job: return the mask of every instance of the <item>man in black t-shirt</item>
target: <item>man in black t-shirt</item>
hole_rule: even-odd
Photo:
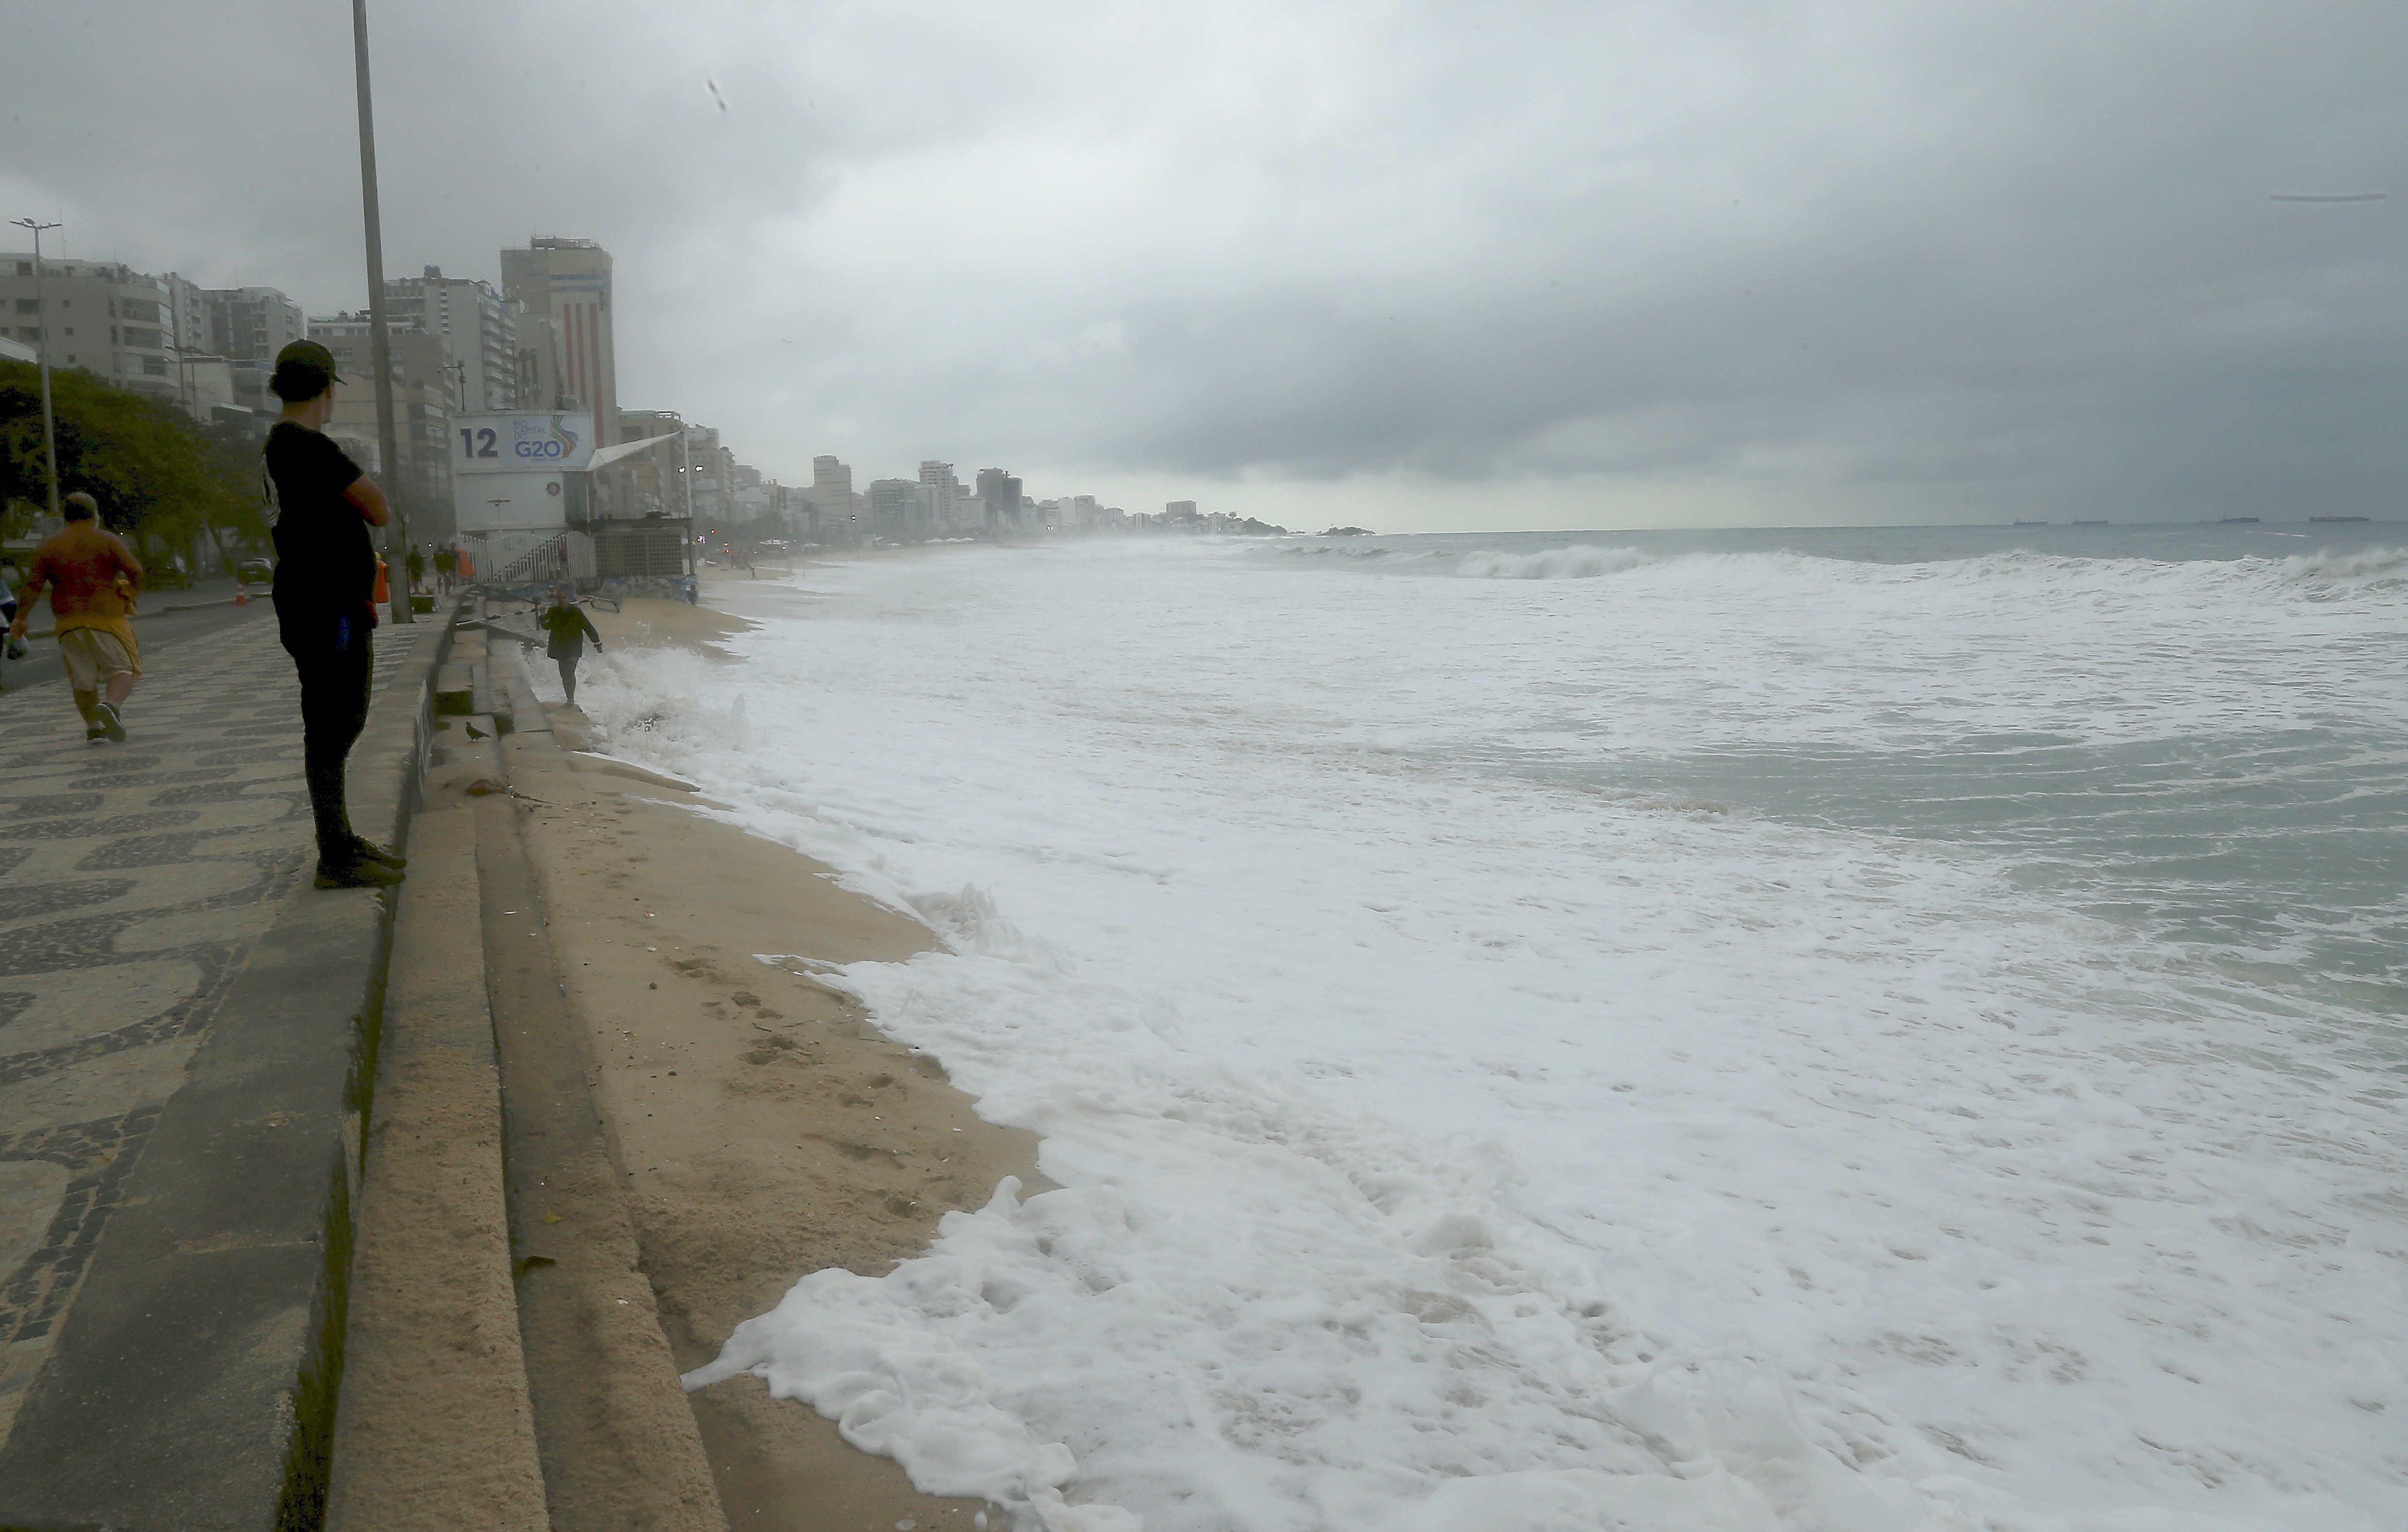
[[[279,559],[272,591],[282,645],[294,660],[301,682],[305,767],[320,853],[315,881],[318,888],[388,887],[401,881],[403,858],[355,835],[347,818],[344,774],[348,752],[364,727],[369,704],[377,562],[368,529],[386,525],[390,515],[382,493],[322,429],[333,408],[334,361],[323,345],[301,339],[280,351],[269,385],[284,403],[282,417],[270,431],[262,453],[277,512],[272,534]]]

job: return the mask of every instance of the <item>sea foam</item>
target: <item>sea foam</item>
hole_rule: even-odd
[[[929,1253],[881,1277],[813,1272],[692,1381],[752,1369],[939,1492],[990,1496],[1030,1527],[1403,1531],[2378,1528],[2408,1524],[2393,1425],[2408,1409],[2395,1104],[2364,989],[2275,984],[2274,952],[2222,952],[2071,909],[2033,855],[1732,811],[1676,814],[1611,782],[1615,761],[1714,762],[1749,750],[1820,771],[1844,749],[1878,795],[1902,761],[1968,759],[2007,737],[2100,754],[2157,745],[2217,763],[2248,730],[2333,733],[2377,759],[2401,753],[2400,592],[2346,573],[2295,579],[2272,560],[2200,564],[2006,555],[1888,566],[1775,552],[1657,557],[1595,584],[1281,575],[1231,551],[988,550],[810,571],[819,612],[733,639],[744,666],[613,650],[580,691],[619,752],[703,782],[738,821],[830,862],[852,885],[927,918],[946,950],[834,974],[894,1036],[934,1053],[990,1118],[1038,1131],[1055,1190],[948,1214]]]
[[[1649,555],[1635,549],[1578,545],[1529,552],[1483,551],[1464,556],[1454,571],[1466,578],[1535,580],[1586,579],[1622,572],[1651,561]]]

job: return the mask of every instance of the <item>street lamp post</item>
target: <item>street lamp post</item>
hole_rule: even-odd
[[[15,225],[24,227],[33,233],[39,336],[38,361],[44,436],[49,514],[54,519],[60,516],[60,497],[48,346],[48,320],[40,234],[62,225],[57,222],[40,222],[31,217],[13,221]]]
[[[185,346],[177,342],[170,348],[178,353],[181,378],[181,390],[187,412],[194,416],[196,424],[200,423],[191,374],[191,357],[210,354],[206,348]],[[218,553],[222,571],[229,579],[237,579],[229,554],[219,531],[204,509],[202,516],[203,524],[214,551]]]
[[[387,545],[407,551],[408,542],[401,483],[382,265],[380,208],[374,142],[366,0],[353,0],[356,87],[371,336],[371,363],[374,374],[381,463],[392,489],[392,534]],[[414,617],[406,574],[402,577],[402,596],[389,607],[394,623],[412,623]]]

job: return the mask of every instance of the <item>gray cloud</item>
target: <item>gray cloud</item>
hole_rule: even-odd
[[[1490,485],[1483,514],[1527,524],[1512,496],[1546,484],[1593,486],[1627,513],[1779,503],[1815,519],[2393,509],[2408,452],[2401,444],[2408,97],[2396,83],[2408,7],[2204,3],[2182,7],[1687,5],[1226,4],[1210,7],[736,4],[486,6],[377,0],[379,107],[390,267],[494,274],[494,248],[533,232],[594,236],[619,259],[622,399],[707,418],[766,470],[800,478],[819,450],[890,473],[928,455],[1013,465],[1041,492],[1188,480],[1223,504],[1297,507],[1349,482],[1454,507]],[[362,299],[344,7],[257,0],[202,8],[86,0],[4,23],[18,72],[0,200],[67,221],[76,252],[291,290],[317,311]],[[2348,205],[2274,203],[2270,193],[2376,190],[2397,200]]]

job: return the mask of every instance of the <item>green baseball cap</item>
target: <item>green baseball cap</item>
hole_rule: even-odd
[[[276,356],[276,366],[280,371],[289,365],[311,367],[324,373],[332,380],[342,381],[332,354],[323,344],[306,338],[290,342]]]

